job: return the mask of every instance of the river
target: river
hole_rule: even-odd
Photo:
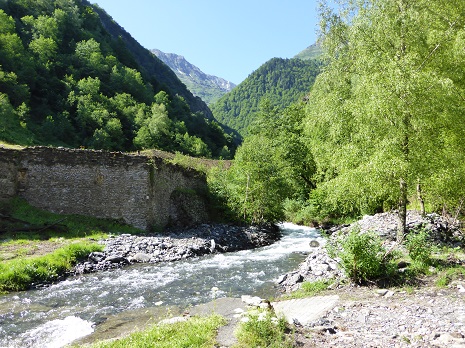
[[[256,249],[222,254],[216,254],[177,262],[154,264],[138,264],[115,270],[73,277],[43,289],[10,294],[0,297],[0,347],[40,347],[49,348],[62,347],[79,338],[92,334],[96,328],[112,318],[125,313],[147,312],[150,308],[174,306],[181,308],[208,302],[217,297],[239,297],[244,294],[260,296],[266,298],[277,294],[276,281],[279,276],[296,268],[309,250],[309,243],[311,239],[321,238],[315,229],[288,224],[282,224],[283,238],[272,245]]]

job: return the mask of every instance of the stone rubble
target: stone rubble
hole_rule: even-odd
[[[278,283],[281,288],[284,292],[291,292],[299,289],[304,280],[312,282],[320,280],[341,280],[345,278],[344,274],[338,266],[337,260],[330,258],[324,245],[320,245],[317,241],[311,241],[309,247],[310,251],[305,261],[300,264],[297,270],[284,275],[279,278]],[[429,214],[423,218],[420,213],[415,211],[408,211],[407,216],[407,227],[409,231],[422,229],[423,228],[427,230],[430,237],[435,243],[442,243],[447,244],[453,247],[463,247],[465,238],[456,221],[449,221],[437,214]],[[397,214],[392,213],[382,213],[371,216],[365,216],[360,220],[350,225],[337,226],[322,230],[331,239],[341,238],[353,228],[358,227],[362,233],[370,231],[373,231],[379,234],[381,238],[385,239],[385,245],[387,249],[393,244],[396,238],[397,224]],[[337,283],[333,287],[337,287]]]
[[[445,289],[437,289],[431,288],[417,289],[411,294],[399,290],[388,292],[383,296],[376,292],[369,289],[348,289],[351,293],[345,301],[341,301],[335,308],[305,328],[305,337],[297,335],[296,340],[308,347],[343,347],[347,348],[370,347],[465,347],[465,295],[460,294],[453,286]]]
[[[114,236],[100,242],[105,246],[103,252],[94,252],[89,255],[87,260],[76,265],[70,274],[82,274],[118,268],[135,263],[152,263],[178,261],[189,258],[213,253],[235,251],[249,249],[271,244],[280,238],[280,232],[278,227],[273,225],[259,227],[251,226],[238,226],[223,224],[212,225],[208,224],[203,224],[195,228],[171,231],[165,235],[140,236],[125,234]]]
[[[316,320],[303,327],[297,327],[294,335],[297,347],[343,347],[347,348],[366,347],[465,347],[465,279],[454,281],[445,288],[423,286],[418,288],[410,287],[408,292],[403,289],[375,289],[347,283],[342,287],[340,280],[345,278],[342,272],[338,267],[337,262],[329,257],[324,247],[311,242],[309,257],[294,271],[282,276],[278,282],[283,292],[290,292],[299,288],[303,281],[311,281],[329,279],[335,280],[330,290],[335,290],[341,299],[337,306]],[[424,218],[417,212],[408,211],[407,224],[409,230],[426,229],[433,242],[454,247],[464,248],[464,235],[455,221],[446,219],[436,214],[430,214]],[[396,239],[397,218],[395,213],[383,213],[365,217],[356,223],[362,232],[375,231],[385,240],[388,247]],[[324,231],[330,238],[340,238],[356,225],[353,224],[329,228]]]

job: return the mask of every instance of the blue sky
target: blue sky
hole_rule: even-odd
[[[237,84],[241,82],[251,73],[272,57],[291,58],[316,41],[318,20],[317,11],[317,0],[167,0],[90,0],[102,8],[140,43],[147,49],[157,48],[166,53],[175,53],[183,56],[206,73],[224,78]]]

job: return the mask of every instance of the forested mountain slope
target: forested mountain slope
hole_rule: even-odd
[[[273,58],[264,64],[228,94],[224,95],[220,100],[211,106],[214,117],[226,125],[236,130],[242,135],[247,134],[247,129],[256,117],[259,107],[260,102],[265,99],[269,101],[271,106],[275,106],[282,108],[289,106],[308,94],[320,70],[321,62],[314,60],[309,60]]]
[[[228,157],[233,150],[232,139],[214,119],[205,103],[190,93],[185,86],[167,66],[139,44],[101,9],[93,6],[85,0],[10,0],[0,2],[0,140],[27,145],[32,144],[59,145],[75,147],[82,146],[99,149],[118,150],[132,150],[140,148],[157,148],[169,151],[178,151],[197,156]]]
[[[233,89],[236,85],[231,82],[219,77],[207,74],[202,71],[197,67],[189,62],[182,56],[172,53],[165,53],[157,49],[152,49],[151,52],[153,53],[173,70],[178,77],[187,87],[193,94],[199,97],[208,104],[211,104],[216,101],[222,96]]]

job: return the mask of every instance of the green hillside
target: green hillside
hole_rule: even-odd
[[[127,151],[136,149],[157,148],[169,151],[177,151],[196,156],[228,157],[234,151],[232,137],[226,134],[220,124],[214,120],[206,104],[192,95],[169,68],[139,44],[101,9],[84,0],[10,0],[0,2],[0,141],[25,145],[37,144]]]
[[[284,108],[294,103],[308,94],[320,70],[321,63],[315,60],[288,59],[274,58],[264,64],[254,72],[244,81],[229,93],[224,96],[217,102],[211,106],[214,117],[220,122],[236,130],[242,135],[247,135],[247,129],[257,116],[259,109],[259,105],[262,100],[268,100],[272,106]]]

